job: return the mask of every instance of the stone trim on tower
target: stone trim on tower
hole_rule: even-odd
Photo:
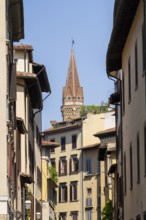
[[[62,104],[61,110],[63,118],[64,121],[74,119],[80,117],[80,112],[82,104],[83,106],[84,100],[83,93],[83,89],[80,85],[77,69],[76,64],[74,53],[74,49],[72,47],[71,53],[70,62],[68,70],[67,78],[65,87],[63,87]]]

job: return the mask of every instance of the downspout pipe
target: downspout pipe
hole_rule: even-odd
[[[143,26],[143,74],[146,75],[146,0],[143,0],[143,12],[144,16],[143,17],[144,21]],[[146,96],[146,76],[145,78],[145,98]],[[145,110],[146,108],[146,97],[145,99]],[[145,163],[145,174],[146,172],[146,161]],[[145,116],[145,124],[146,122],[146,114]],[[146,156],[146,148],[144,153],[145,153]],[[145,111],[146,113],[146,110]]]
[[[42,111],[43,107],[43,105],[39,110],[33,113],[33,117],[35,117],[36,114]],[[50,96],[51,92],[50,90],[49,94],[41,101],[43,102]]]
[[[123,191],[124,193],[123,184],[123,180],[124,182],[123,176],[123,172],[124,174],[123,169],[123,137],[122,139],[123,135],[123,133],[122,129],[123,130],[122,115],[122,103],[120,106],[120,115],[121,129],[121,134],[120,132],[121,138],[121,174],[122,190],[122,196],[123,194],[122,201],[122,219],[124,220],[124,196]],[[109,79],[114,81],[114,82],[116,81],[112,78],[114,78],[120,82],[120,97],[122,97],[122,88],[121,90],[122,80],[117,76],[115,75],[117,74],[113,75],[109,72],[107,72],[108,77]],[[117,122],[116,124],[116,132],[117,130]],[[118,186],[117,188],[117,196],[118,194]],[[116,146],[117,144],[117,139],[116,141]],[[143,0],[145,1],[146,1],[146,0]]]

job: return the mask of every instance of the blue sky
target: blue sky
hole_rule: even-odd
[[[60,110],[62,103],[62,88],[65,84],[66,80],[71,50],[72,37],[75,40],[74,49],[77,67],[81,86],[84,88],[84,105],[100,105],[102,101],[107,101],[110,94],[113,92],[114,88],[113,81],[109,80],[106,73],[106,53],[111,33],[113,22],[113,10],[114,0],[60,0],[24,0],[25,39],[19,43],[30,44],[34,47],[33,55],[34,61],[45,65],[47,70],[49,80],[52,92],[48,99],[45,99],[43,113],[43,129],[50,128],[50,120],[62,121],[62,116]]]

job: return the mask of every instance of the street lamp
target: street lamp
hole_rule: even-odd
[[[40,219],[41,219],[41,212],[36,212],[36,216],[37,220]]]

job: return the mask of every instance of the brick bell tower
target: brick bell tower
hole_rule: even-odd
[[[82,105],[84,104],[83,89],[80,85],[77,69],[75,59],[73,45],[72,46],[71,53],[70,62],[68,70],[67,78],[65,87],[63,87],[63,91],[62,104],[61,110],[63,118],[63,122],[64,121],[75,119],[80,117],[80,110]]]

